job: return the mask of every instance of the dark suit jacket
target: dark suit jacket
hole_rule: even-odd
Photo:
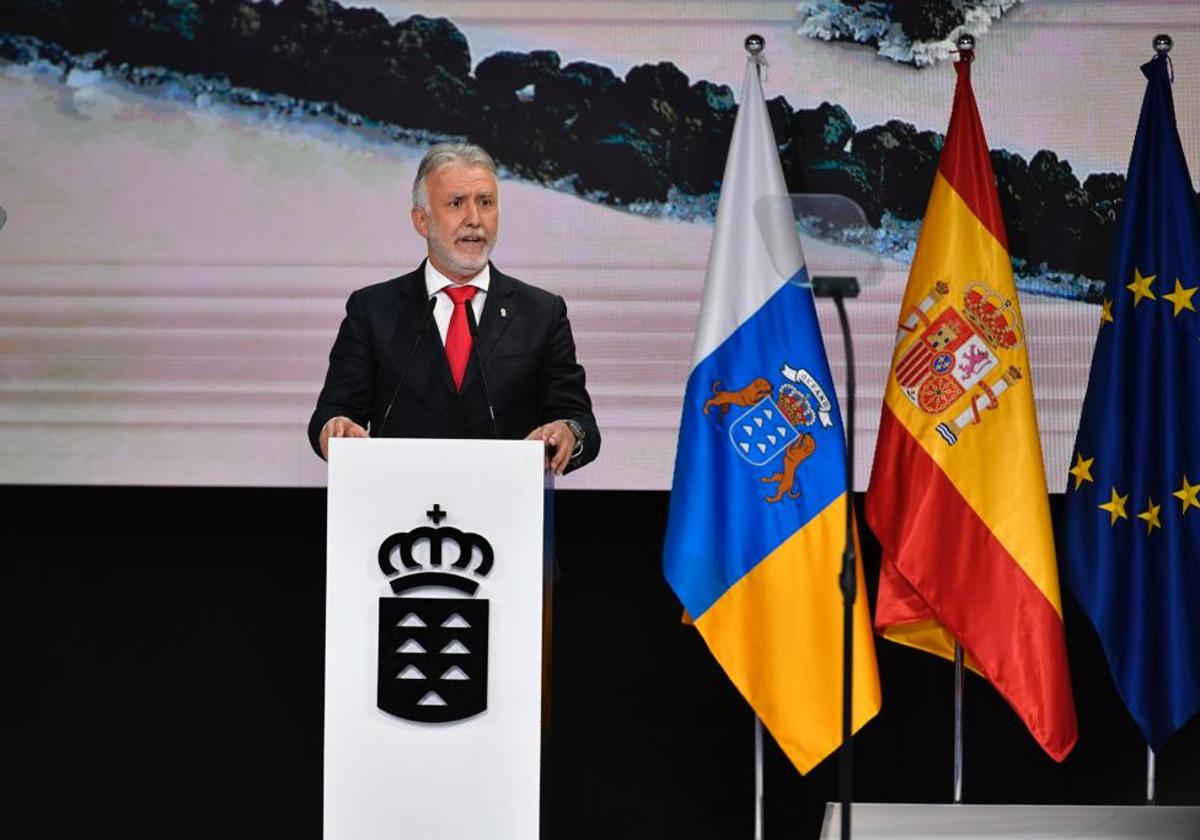
[[[600,448],[600,437],[585,384],[585,372],[576,360],[574,343],[564,299],[491,269],[490,285],[478,327],[478,357],[472,352],[459,393],[455,389],[439,330],[431,317],[418,342],[417,329],[428,302],[423,265],[412,273],[353,292],[347,303],[346,314],[332,349],[326,379],[308,428],[310,442],[319,455],[319,433],[328,420],[341,414],[368,428],[373,436],[437,438],[493,438],[483,380],[487,381],[500,438],[521,439],[540,424],[564,418],[578,421],[585,431],[583,452],[567,465],[570,470],[592,461]],[[384,428],[384,414],[411,350],[412,360]],[[482,359],[486,377],[480,376],[478,358]]]

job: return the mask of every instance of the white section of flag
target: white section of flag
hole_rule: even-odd
[[[703,302],[692,355],[693,368],[715,350],[805,264],[756,65],[751,60],[748,64],[725,170],[705,283]]]

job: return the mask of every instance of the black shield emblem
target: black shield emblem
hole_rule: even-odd
[[[480,599],[443,599],[394,597],[380,599],[377,707],[390,714],[412,721],[438,723],[462,720],[484,711],[487,706],[488,601]]]

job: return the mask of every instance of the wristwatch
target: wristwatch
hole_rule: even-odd
[[[582,454],[586,433],[582,425],[574,419],[562,419],[556,422],[561,422],[569,428],[575,438],[576,443],[570,457],[571,461],[577,458]]]

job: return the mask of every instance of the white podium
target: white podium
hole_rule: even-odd
[[[506,840],[538,838],[544,673],[548,665],[550,486],[545,479],[541,442],[377,439],[333,439],[329,460],[324,733],[324,837],[328,840]]]

